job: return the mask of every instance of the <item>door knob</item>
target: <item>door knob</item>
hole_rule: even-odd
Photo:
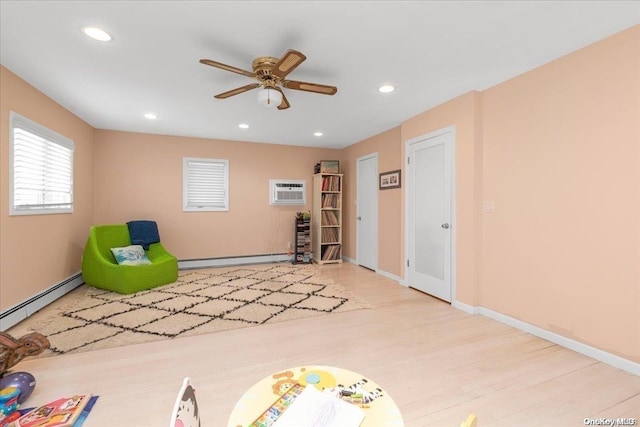
[[[362,219],[361,216],[357,216],[356,220],[357,219],[359,221]]]
[[[450,227],[448,223],[445,223],[441,225],[442,228],[447,229]]]

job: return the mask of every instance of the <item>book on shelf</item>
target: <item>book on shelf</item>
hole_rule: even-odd
[[[83,394],[58,399],[41,406],[32,409],[24,414],[13,423],[14,427],[76,427],[81,425],[98,397],[87,394]]]
[[[339,241],[339,228],[335,227],[324,227],[321,231],[321,236],[322,242],[323,244],[330,243],[338,243]]]
[[[332,208],[336,209],[340,208],[339,203],[339,194],[335,193],[323,193],[321,199],[321,207],[324,208]]]
[[[324,176],[322,182],[322,191],[336,191],[336,192],[340,190],[340,176]]]
[[[326,211],[322,211],[321,215],[322,219],[322,225],[339,225],[339,221],[337,212],[333,211],[328,211],[324,210]]]
[[[321,259],[324,260],[336,260],[340,258],[340,246],[341,245],[338,244],[334,245],[329,245],[324,247],[321,255]]]

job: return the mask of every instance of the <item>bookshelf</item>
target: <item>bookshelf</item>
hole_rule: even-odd
[[[342,262],[342,186],[343,174],[318,173],[314,175],[312,223],[313,261],[319,264]]]

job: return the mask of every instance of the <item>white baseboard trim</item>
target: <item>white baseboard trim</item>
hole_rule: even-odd
[[[4,311],[0,312],[0,331],[5,331],[33,314],[84,283],[81,272],[79,272],[54,285],[32,297]]]
[[[459,309],[469,314],[473,315],[478,314],[477,309],[478,308],[461,302],[457,300],[454,300],[451,305],[455,308]]]
[[[403,280],[398,276],[394,274],[384,271],[385,270],[376,269],[375,272],[381,275],[390,279],[398,282],[399,283]]]
[[[277,262],[291,262],[291,258],[286,254],[269,254],[267,255],[257,255],[232,257],[212,258],[204,259],[182,260],[178,260],[178,267],[180,270],[191,269],[226,266],[241,265],[266,263]]]
[[[640,364],[583,343],[574,340],[509,316],[480,306],[471,306],[455,300],[454,307],[471,314],[479,314],[536,336],[594,359],[640,377]]]
[[[376,273],[388,278],[396,281],[400,284],[403,284],[403,279],[398,276],[380,269],[376,269],[375,272]],[[358,265],[357,260],[347,257],[343,256],[343,260],[352,264],[357,265]]]

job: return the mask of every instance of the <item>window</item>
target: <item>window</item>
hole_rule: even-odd
[[[228,192],[228,160],[209,159],[197,158],[183,158],[183,211],[229,211]]]
[[[30,120],[14,112],[10,112],[10,215],[44,214],[55,213],[73,213],[73,161],[74,145],[73,141]]]

